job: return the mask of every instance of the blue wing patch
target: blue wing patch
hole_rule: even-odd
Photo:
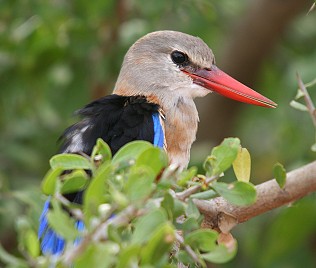
[[[164,142],[164,134],[162,126],[160,121],[160,117],[159,113],[154,113],[152,116],[153,121],[154,125],[154,140],[153,144],[158,147],[163,148]]]
[[[49,224],[47,218],[47,214],[49,210],[50,202],[50,198],[48,198],[44,205],[42,213],[40,217],[40,223],[38,232],[38,236],[41,240],[41,249],[44,255],[57,255],[62,253],[64,249],[65,245],[65,240],[53,231],[49,226]],[[76,224],[76,228],[81,232],[84,228],[84,223],[81,221],[77,221]],[[74,242],[77,243],[80,241],[80,238],[79,238]]]

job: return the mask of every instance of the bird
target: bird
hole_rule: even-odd
[[[242,102],[264,107],[275,108],[277,104],[228,75],[216,66],[213,52],[203,40],[198,37],[175,31],[157,31],[148,34],[139,39],[130,47],[125,56],[112,94],[97,99],[76,112],[81,120],[67,128],[62,135],[59,153],[76,153],[90,155],[98,138],[102,138],[109,146],[113,155],[123,146],[129,142],[137,140],[147,141],[166,151],[170,163],[182,169],[187,168],[190,157],[190,148],[196,137],[199,119],[198,112],[194,102],[195,97],[203,97],[212,92],[216,92],[226,97]],[[43,254],[62,254],[66,242],[50,228],[47,218],[47,214],[50,208],[50,198],[48,198],[41,214],[38,234]],[[82,192],[67,194],[66,198],[70,201],[76,203],[82,203]],[[84,227],[82,221],[77,221],[77,228],[82,230]]]

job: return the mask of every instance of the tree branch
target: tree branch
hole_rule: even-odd
[[[287,173],[287,178],[285,186],[282,190],[274,179],[270,180],[256,186],[257,194],[257,200],[252,206],[236,206],[229,203],[222,197],[215,198],[209,201],[201,200],[193,200],[201,212],[205,217],[203,225],[208,228],[217,229],[227,234],[232,228],[238,224],[246,221],[256,216],[264,213],[273,209],[293,202],[311,193],[316,191],[316,161]]]

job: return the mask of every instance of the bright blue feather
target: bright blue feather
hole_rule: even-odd
[[[160,121],[160,117],[159,113],[154,113],[152,116],[153,121],[154,125],[154,140],[153,144],[158,147],[163,148],[164,140],[164,134],[162,126]]]
[[[41,247],[43,254],[48,255],[57,255],[62,253],[64,249],[65,245],[65,240],[53,231],[49,226],[49,224],[47,218],[47,214],[49,210],[50,202],[50,196],[45,203],[43,209],[42,213],[40,217],[40,223],[38,232],[38,236],[41,240]],[[76,228],[80,231],[84,230],[84,225],[82,221],[77,221],[76,224]],[[80,240],[80,238],[78,238],[75,243],[78,243]]]

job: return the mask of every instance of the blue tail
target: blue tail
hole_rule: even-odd
[[[50,198],[48,198],[44,205],[42,213],[39,220],[40,222],[38,233],[38,237],[41,241],[41,249],[44,255],[58,255],[62,253],[64,249],[65,245],[65,240],[53,231],[49,226],[49,224],[47,218],[47,214],[49,210],[50,202]],[[76,224],[76,228],[80,231],[84,229],[84,225],[82,221],[77,221]],[[78,243],[81,239],[77,239],[75,243]]]

